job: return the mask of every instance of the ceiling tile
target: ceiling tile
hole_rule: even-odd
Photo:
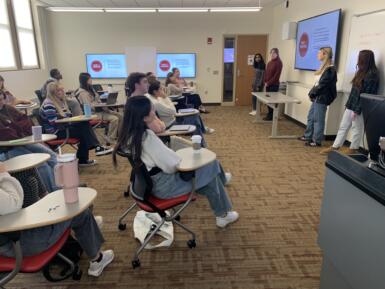
[[[110,0],[87,0],[92,6],[99,7],[115,7],[116,5]]]

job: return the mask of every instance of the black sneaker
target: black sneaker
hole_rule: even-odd
[[[86,161],[79,161],[79,167],[87,167],[96,165],[97,161],[95,160],[88,160]]]
[[[273,116],[268,115],[264,118],[262,119],[265,121],[272,121],[273,120]]]
[[[114,148],[105,147],[101,146],[97,146],[95,149],[95,152],[96,156],[101,156],[106,155],[112,153],[113,149]]]

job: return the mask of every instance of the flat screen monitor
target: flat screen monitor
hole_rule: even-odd
[[[379,139],[381,136],[385,138],[385,96],[381,96],[361,94],[361,104],[364,121],[364,124],[370,157],[373,161],[377,161],[380,153]]]
[[[175,67],[179,69],[181,73],[181,77],[186,78],[196,78],[196,53],[158,53],[157,56],[157,70],[156,68],[157,77],[161,78],[165,78],[170,71]]]
[[[295,61],[295,69],[316,71],[319,68],[321,63],[317,58],[317,55],[320,48],[325,47],[331,47],[333,51],[333,63],[336,63],[336,57],[338,46],[338,39],[341,14],[341,9],[333,11],[324,14],[300,21],[298,22],[297,29]]]
[[[107,79],[126,78],[127,74],[126,55],[124,54],[86,54],[86,60],[87,72],[90,74],[92,78]]]
[[[234,63],[234,48],[224,48],[224,63]]]

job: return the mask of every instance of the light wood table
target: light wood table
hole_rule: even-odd
[[[199,114],[200,113],[199,110],[195,109],[192,110],[194,111],[188,112],[179,112],[180,110],[178,112],[175,116],[178,117],[185,117]]]
[[[39,105],[35,102],[31,102],[30,104],[19,104],[15,105],[15,108],[20,110],[24,110],[26,115],[27,113],[28,115],[28,109],[31,109],[36,107]]]
[[[30,169],[35,168],[41,164],[44,163],[50,159],[50,155],[45,153],[32,153],[30,154],[26,154],[14,157],[3,162],[9,173],[14,173]]]
[[[94,107],[97,108],[115,108],[124,107],[125,105],[125,103],[123,102],[117,102],[113,104],[102,103],[94,104]]]
[[[86,115],[80,115],[71,117],[61,118],[54,122],[58,123],[74,123],[78,122],[87,121],[93,120],[98,118],[96,114],[94,114],[89,117],[84,116]]]
[[[184,135],[191,134],[196,131],[196,126],[192,125],[188,125],[189,127],[189,129],[187,130],[170,130],[172,127],[169,129],[161,133],[157,134],[157,136],[162,137],[169,136],[180,135]]]
[[[278,135],[277,131],[278,129],[278,124],[279,112],[284,105],[288,103],[296,103],[298,104],[302,102],[297,98],[288,96],[279,92],[252,92],[252,95],[257,98],[256,107],[256,123],[267,122],[262,120],[260,112],[261,104],[262,102],[273,109],[272,132],[270,138],[296,138],[297,136],[282,135]]]
[[[58,137],[54,134],[42,134],[42,139],[38,140],[34,140],[31,135],[23,138],[7,141],[0,141],[0,147],[5,147],[22,146],[32,144],[41,143],[53,140],[54,140]]]
[[[188,172],[196,170],[216,160],[216,154],[213,152],[207,149],[203,148],[201,148],[199,153],[194,153],[194,151],[192,147],[188,147],[190,148],[186,148],[176,151],[176,153],[181,159],[181,161],[177,167],[178,171],[184,172]]]
[[[65,203],[64,198],[64,194],[62,190],[59,190],[46,195],[45,197],[32,205],[11,214],[0,216],[0,233],[17,231],[40,227],[51,225],[68,220],[78,215],[89,207],[97,196],[96,189],[79,187],[79,200],[77,203],[69,204]]]

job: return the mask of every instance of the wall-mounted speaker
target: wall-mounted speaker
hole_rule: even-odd
[[[297,23],[295,22],[286,22],[283,24],[282,31],[282,40],[286,40],[295,39],[296,37],[297,27]]]

